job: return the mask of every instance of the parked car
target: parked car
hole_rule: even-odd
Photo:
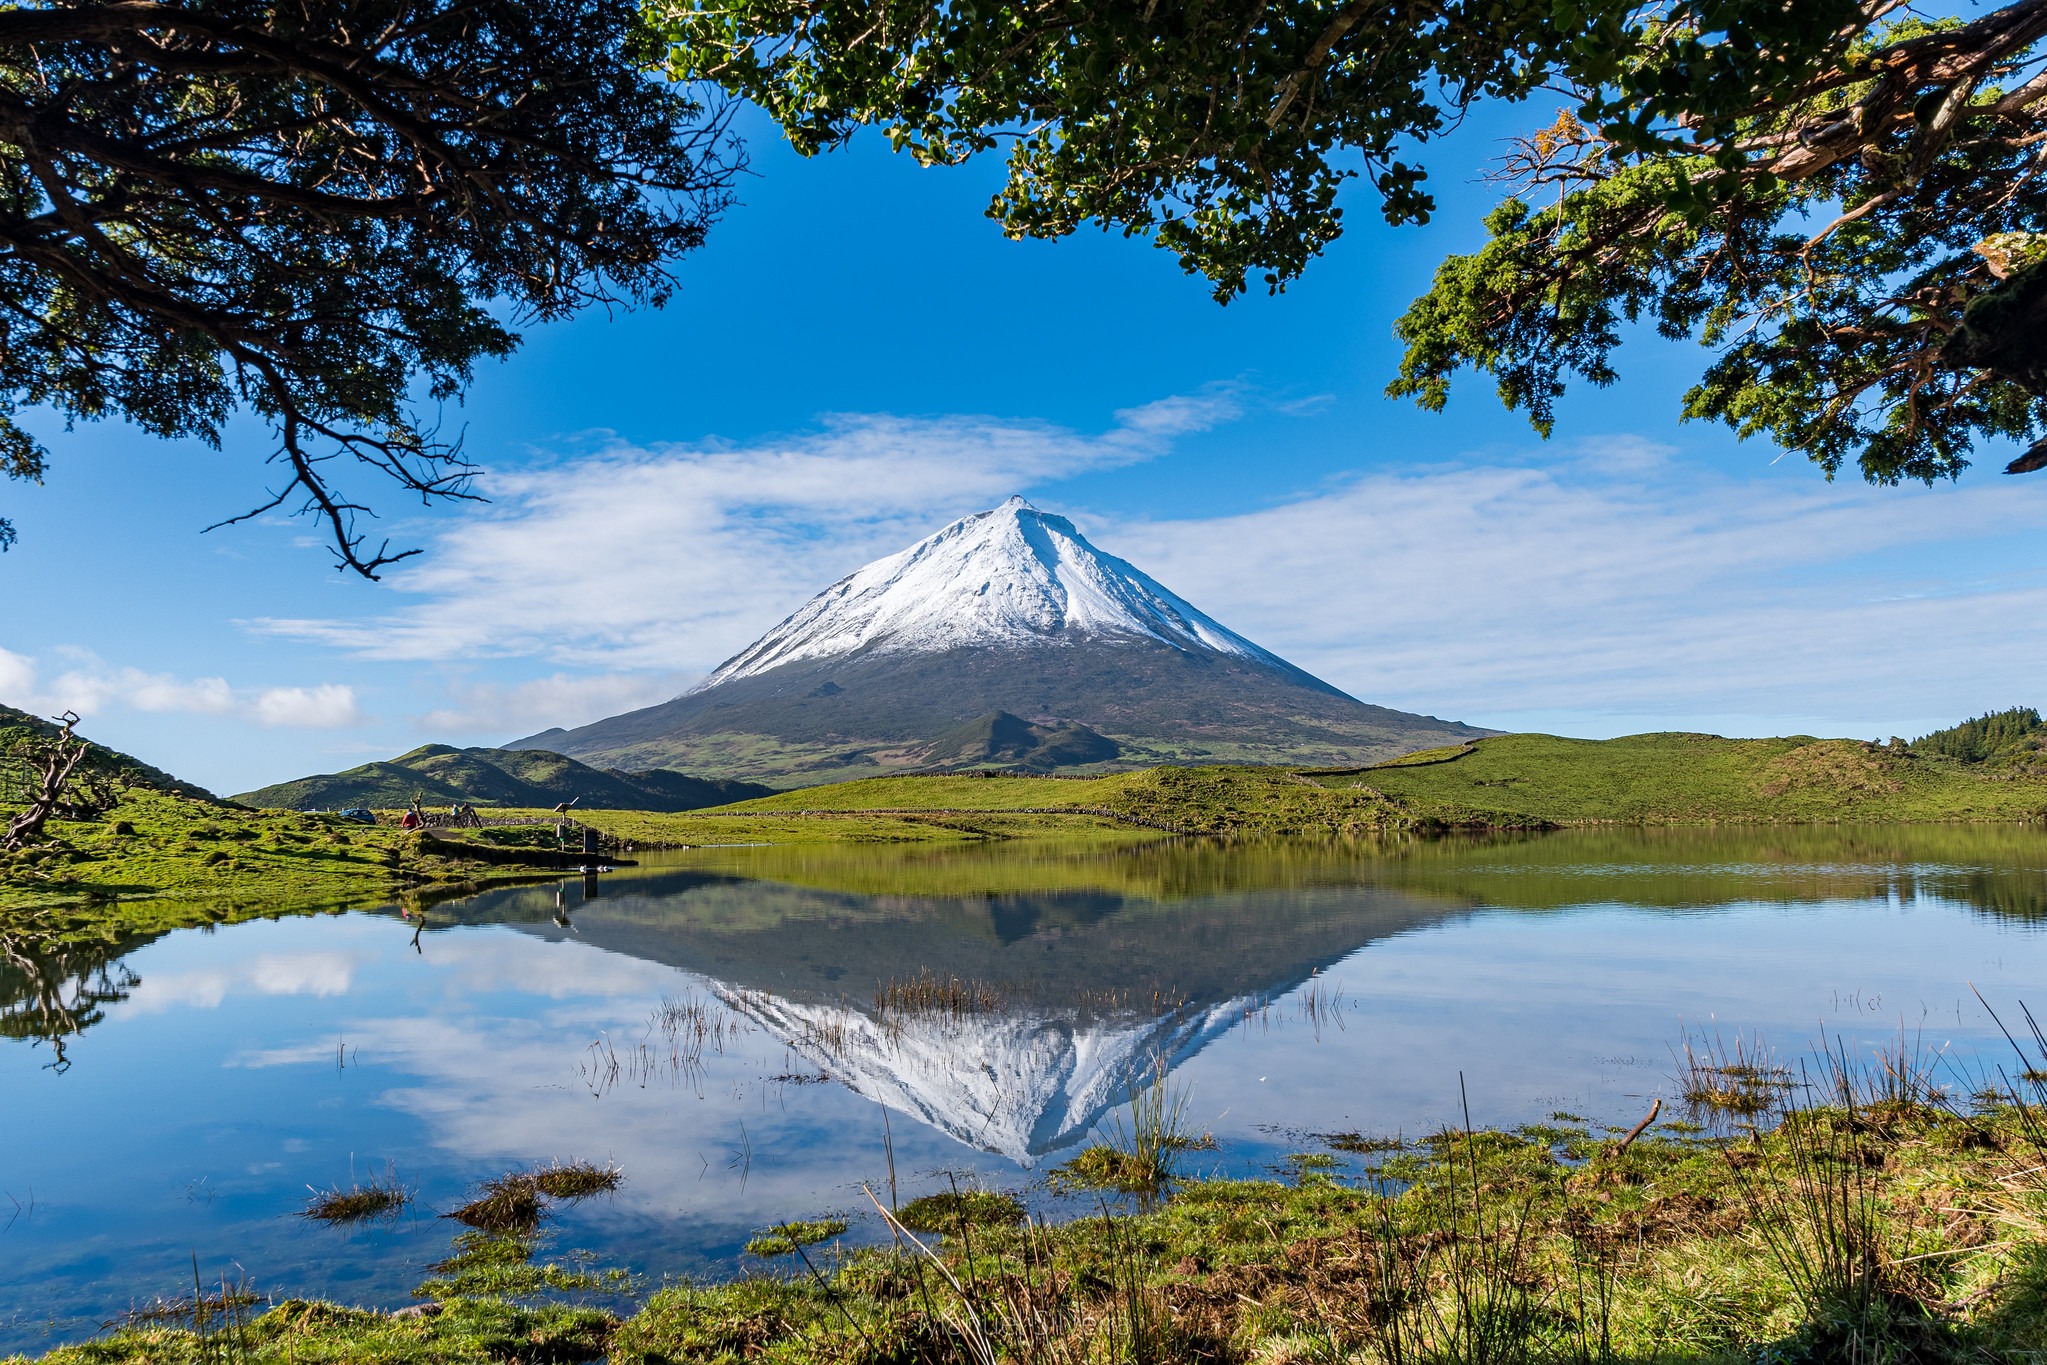
[[[367,824],[377,825],[378,821],[374,812],[366,808],[349,808],[339,812],[343,818]]]

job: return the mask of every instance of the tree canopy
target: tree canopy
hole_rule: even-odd
[[[368,576],[410,553],[371,540],[360,521],[370,510],[334,473],[356,463],[422,497],[465,496],[473,468],[422,412],[459,396],[478,360],[511,352],[522,322],[559,318],[588,305],[664,301],[671,258],[696,246],[727,201],[740,160],[719,113],[646,72],[657,58],[633,0],[105,0],[49,0],[0,10],[0,468],[17,479],[40,479],[49,453],[17,420],[23,407],[44,404],[71,419],[122,416],[155,435],[218,442],[230,413],[245,406],[271,424],[282,477],[256,512],[284,506],[322,519],[342,565]],[[0,519],[0,549],[16,533]]]
[[[921,161],[950,165],[1007,143],[1007,181],[988,210],[1012,236],[1061,236],[1090,221],[1153,237],[1228,299],[1257,274],[1274,290],[1295,278],[1342,230],[1336,190],[1352,174],[1370,177],[1390,222],[1425,222],[1434,209],[1418,149],[1481,100],[1521,100],[1545,111],[1499,169],[1506,190],[1479,251],[1451,257],[1396,327],[1407,351],[1389,391],[1441,409],[1457,371],[1479,369],[1547,435],[1567,381],[1613,382],[1612,354],[1630,322],[1705,342],[1714,352],[1684,411],[1805,453],[1831,474],[1852,459],[1873,482],[1952,477],[1985,440],[2047,433],[2047,117],[2047,0],[2014,0],[1970,21],[1920,19],[1895,0],[1188,0],[649,0],[677,77],[713,80],[768,107],[800,150],[818,150],[873,124]],[[2011,463],[2013,473],[2047,465],[2045,441]]]

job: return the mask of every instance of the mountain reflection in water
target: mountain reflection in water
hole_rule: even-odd
[[[719,998],[834,1081],[969,1145],[1026,1164],[1079,1142],[1157,1066],[1176,1067],[1225,1032],[1368,944],[1481,909],[1550,910],[1594,902],[1692,911],[1735,902],[1956,900],[1992,916],[2047,921],[2047,843],[2037,829],[1831,829],[1630,831],[1395,843],[1367,850],[1326,845],[1167,842],[1143,846],[983,845],[932,850],[847,846],[712,850],[653,858],[639,876],[588,887],[563,918],[556,891],[530,888],[490,894],[444,912],[458,922],[503,924],[678,968],[712,982]],[[997,1002],[964,1010],[883,1008],[888,984],[919,979],[955,983]]]
[[[450,1210],[481,1180],[555,1158],[618,1160],[627,1177],[617,1196],[560,1212],[556,1236],[653,1276],[732,1274],[749,1235],[777,1221],[837,1210],[865,1236],[858,1186],[901,1176],[904,1198],[973,1179],[1053,1199],[1027,1172],[1075,1150],[1159,1057],[1191,1097],[1187,1121],[1217,1138],[1199,1170],[1264,1175],[1329,1132],[1418,1133],[1461,1118],[1460,1074],[1479,1122],[1516,1125],[1562,1110],[1629,1124],[1670,1089],[1670,1048],[1687,1022],[1767,1034],[1793,1056],[1817,1033],[1864,1050],[1909,1027],[1965,1068],[2010,1058],[1969,984],[2001,1007],[2047,982],[2047,838],[2037,827],[1600,832],[1352,847],[1171,842],[707,849],[658,855],[593,883],[506,889],[428,907],[424,931],[386,911],[329,915],[218,906],[139,905],[134,936],[101,939],[55,915],[0,938],[0,1355],[85,1335],[129,1304],[245,1266],[267,1289],[395,1307],[448,1248]],[[296,1216],[308,1194],[391,1170],[417,1194],[413,1214],[360,1230],[313,1229]]]

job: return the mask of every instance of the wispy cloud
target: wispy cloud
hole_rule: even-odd
[[[363,721],[353,688],[343,684],[320,684],[308,687],[236,688],[220,677],[180,678],[175,675],[107,665],[86,651],[68,651],[73,666],[47,679],[36,659],[0,648],[0,702],[37,714],[56,715],[69,710],[87,718],[121,708],[140,712],[235,716],[272,728],[339,728]]]
[[[260,633],[334,645],[366,658],[415,661],[527,655],[610,670],[701,673],[736,651],[822,586],[926,533],[947,518],[979,509],[1025,487],[1159,456],[1174,439],[1231,420],[1242,410],[1235,390],[1220,387],[1120,411],[1107,431],[1092,435],[1049,424],[970,417],[837,416],[808,433],[751,445],[609,446],[591,455],[490,479],[491,508],[444,535],[423,567],[391,576],[394,590],[419,600],[372,622],[268,618],[250,623]]]
[[[570,728],[609,716],[649,706],[678,695],[691,680],[682,674],[611,674],[577,675],[557,672],[549,676],[508,685],[488,682],[450,684],[448,705],[428,713],[419,721],[425,732],[442,737],[534,732],[552,727]]]
[[[2047,487],[1989,480],[1931,490],[1875,489],[1784,474],[1732,478],[1645,439],[1619,436],[1534,453],[1382,464],[1272,506],[1207,519],[1149,520],[1064,507],[1102,547],[1130,559],[1234,628],[1369,701],[1476,719],[1533,715],[1940,717],[2032,695],[2039,650],[2014,624],[2047,612]],[[749,446],[609,447],[497,480],[492,509],[457,526],[395,587],[408,601],[373,621],[267,620],[256,628],[385,660],[507,661],[489,682],[455,682],[422,727],[433,734],[529,731],[587,721],[670,697],[840,576],[1008,493],[1169,452],[1177,439],[1239,416],[1249,400],[1230,389],[1126,409],[1104,433],[977,418],[838,417],[801,436]],[[541,662],[549,676],[517,682],[518,660]]]
[[[1734,480],[1674,460],[1654,443],[1613,439],[1540,465],[1420,466],[1356,476],[1306,498],[1228,518],[1104,526],[1122,552],[1235,628],[1368,700],[1468,716],[1533,712],[1811,716],[1947,715],[2034,695],[2040,654],[2036,635],[2014,627],[2047,609],[2047,559],[2031,548],[2047,525],[2047,489],[2002,482],[1917,491],[1786,479]]]

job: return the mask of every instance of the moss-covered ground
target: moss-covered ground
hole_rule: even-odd
[[[0,928],[33,920],[38,927],[113,919],[126,931],[247,915],[384,903],[405,894],[443,894],[492,882],[529,879],[539,874],[532,865],[479,861],[447,841],[425,839],[389,825],[367,826],[335,816],[245,809],[195,796],[131,787],[112,808],[92,820],[51,820],[38,843],[17,852],[0,852]]]
[[[1494,737],[1457,749],[1409,756],[1390,765],[1312,779],[1326,786],[1371,790],[1451,824],[1480,820],[1568,825],[1603,822],[1669,824],[1716,822],[1783,823],[1826,821],[1881,823],[2038,820],[2047,810],[2047,780],[2030,771],[1976,765],[1895,745],[1801,737],[1737,740],[1694,734],[1648,734],[1598,742],[1520,733]]]
[[[606,1359],[619,1365],[692,1362],[1148,1363],[1182,1361],[1461,1365],[1477,1362],[1868,1362],[1872,1365],[2035,1362],[2047,1355],[2047,1147],[2039,1113],[2006,1103],[1933,1101],[1916,1080],[1887,1098],[1879,1085],[1850,1104],[1798,1109],[1773,1128],[1715,1135],[1679,1122],[1632,1143],[1568,1119],[1515,1132],[1441,1133],[1413,1143],[1332,1134],[1267,1180],[1187,1180],[1146,1201],[1115,1200],[1074,1221],[1017,1223],[1012,1205],[987,1218],[972,1199],[921,1209],[914,1222],[932,1231],[850,1249],[835,1241],[837,1218],[787,1224],[758,1238],[762,1270],[734,1281],[649,1287],[576,1262],[536,1263],[530,1239],[467,1232],[418,1292],[422,1307],[394,1314],[298,1300],[155,1313],[44,1357],[48,1365],[127,1365],[211,1361],[459,1362]]]
[[[1596,742],[1515,734],[1346,772],[1234,767],[1159,768],[1087,778],[945,775],[874,778],[792,791],[711,810],[669,814],[635,811],[578,811],[613,847],[930,845],[934,850],[1025,840],[1098,843],[1106,848],[1169,834],[1258,839],[1397,841],[1448,830],[1505,830],[1607,825],[2036,822],[2047,816],[2047,776],[1885,745],[1813,739],[1733,740],[1667,733]],[[0,858],[0,915],[63,910],[84,916],[148,897],[238,913],[343,906],[536,875],[534,869],[470,854],[460,845],[322,816],[245,809],[188,792],[132,785],[116,807],[93,821],[53,821],[43,844]],[[454,838],[505,850],[557,848],[553,825],[538,823],[453,833]],[[122,908],[123,928],[140,928],[152,911]],[[492,811],[493,818],[546,816],[547,812]]]
[[[673,816],[591,811],[588,822],[646,845],[954,839],[1076,833],[1087,826],[1229,837],[1360,838],[1462,829],[1523,829],[1615,824],[1727,824],[2021,822],[2047,817],[2047,776],[1970,764],[1897,746],[1803,737],[1738,741],[1693,734],[1654,734],[1599,742],[1514,734],[1344,772],[1220,766],[1152,769],[1087,778],[945,775],[881,777],[791,791],[718,809]]]

